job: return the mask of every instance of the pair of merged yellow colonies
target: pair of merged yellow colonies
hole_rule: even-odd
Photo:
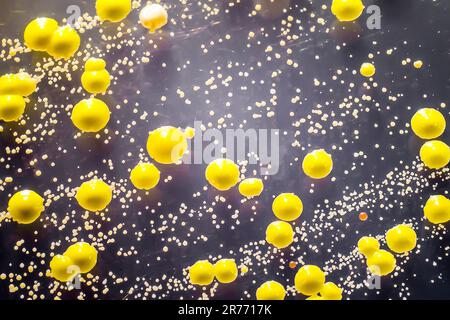
[[[310,297],[307,299],[335,300],[342,300],[342,289],[332,282],[325,282],[325,273],[318,267],[314,265],[305,265],[299,269],[295,276],[294,282],[296,290],[300,293]],[[276,281],[267,281],[258,288],[256,292],[256,296],[257,300],[284,300],[286,295],[286,291],[282,284]]]
[[[46,52],[53,57],[58,59],[60,58],[69,59],[76,53],[80,45],[80,37],[75,29],[68,25],[64,26],[59,26],[57,21],[51,18],[41,17],[43,18],[38,18],[30,22],[26,27],[24,33],[24,41],[26,46],[35,51],[41,51]]]
[[[293,242],[294,235],[294,231],[291,225],[287,221],[294,221],[300,216],[303,211],[303,203],[299,197],[292,193],[282,193],[275,198],[272,204],[272,210],[275,216],[280,220],[270,223],[266,230],[266,241],[279,249],[285,248]]]
[[[448,222],[450,219],[450,199],[442,195],[431,195],[425,205],[423,210],[425,218],[429,221],[434,224],[440,224]]]
[[[112,189],[110,186],[100,179],[92,179],[81,184],[76,193],[75,197],[80,206],[84,209],[90,211],[95,212],[104,210],[112,200]]]
[[[50,263],[51,276],[59,281],[64,282],[71,281],[77,274],[90,272],[95,266],[97,262],[97,250],[89,244],[85,242],[79,242],[72,245],[65,251],[63,255],[58,254],[53,257]]]
[[[220,283],[230,283],[234,281],[237,277],[238,273],[238,269],[234,259],[222,259],[213,264],[206,260],[199,260],[189,268],[189,278],[191,283],[195,285],[205,286],[211,284],[215,277]]]
[[[442,135],[446,127],[446,122],[442,113],[435,109],[431,108],[422,108],[415,113],[411,119],[411,127],[413,131],[419,138],[426,139],[434,139]],[[420,157],[425,166],[431,169],[439,169],[444,167],[450,162],[450,147],[445,143],[439,140],[432,140],[424,143],[420,150]]]
[[[327,153],[324,149],[317,149],[307,154],[304,158],[302,164],[302,168],[305,174],[309,177],[313,179],[322,179],[326,177],[331,173],[333,166],[333,161],[331,155]]]
[[[155,165],[151,163],[146,162],[144,163],[140,163],[133,168],[130,175],[130,179],[132,183],[137,189],[144,190],[149,190],[154,188],[159,183],[160,177],[160,172]]]
[[[37,81],[24,71],[16,74],[7,74],[0,77],[0,120],[8,122],[19,120],[25,110],[26,104],[25,97],[27,97],[36,91],[37,85]]]
[[[206,180],[215,188],[221,191],[225,191],[235,186],[239,180],[239,167],[231,159],[216,159],[207,166],[205,173]],[[240,194],[248,198],[259,196],[262,192],[264,188],[264,184],[262,180],[258,178],[248,178],[240,181],[238,188]]]
[[[91,97],[91,98],[82,100],[74,106],[71,116],[72,123],[80,130],[83,132],[97,132],[101,130],[106,126],[110,119],[110,110],[106,103],[99,99]],[[84,89],[91,94],[105,93],[110,84],[110,75],[106,68],[106,63],[103,59],[93,58],[89,58],[85,64],[85,70],[82,75],[81,82]]]

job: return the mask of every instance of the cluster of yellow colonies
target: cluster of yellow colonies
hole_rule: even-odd
[[[102,100],[92,97],[88,99],[85,99],[75,105],[72,111],[71,120],[76,127],[83,132],[97,132],[103,129],[109,121],[110,117],[110,109]],[[82,75],[81,79],[82,87],[88,92],[94,95],[96,94],[105,93],[110,84],[110,75],[106,68],[106,63],[103,59],[95,58],[89,58],[85,64],[85,70]]]

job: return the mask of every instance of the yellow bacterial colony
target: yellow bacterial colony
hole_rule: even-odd
[[[110,84],[110,75],[106,68],[106,63],[103,59],[93,58],[89,58],[86,62],[85,66],[85,70],[81,78],[81,82],[84,89],[89,93],[94,94],[105,93],[108,88]]]
[[[247,178],[239,183],[239,191],[243,196],[248,197],[252,197],[259,196],[262,192],[264,188],[264,185],[262,180],[257,178]]]
[[[355,20],[362,14],[364,7],[362,0],[332,0],[331,10],[338,20],[343,21],[351,21]]]
[[[315,150],[307,154],[303,160],[302,165],[303,170],[306,175],[314,179],[321,179],[327,177],[331,173],[333,166],[332,156],[322,149],[318,149],[320,150]]]
[[[187,149],[187,143],[185,134],[180,129],[170,126],[164,126],[150,132],[148,137],[147,144],[147,151],[151,158],[160,163],[165,164],[173,164],[178,162],[183,156]]]
[[[155,32],[156,30],[160,29],[167,24],[168,20],[168,14],[165,8],[159,4],[149,4],[144,7],[140,12],[139,17],[141,24],[151,32]]]

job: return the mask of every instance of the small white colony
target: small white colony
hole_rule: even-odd
[[[168,18],[167,10],[159,4],[148,4],[140,11],[139,18],[141,24],[151,32],[154,32],[162,27],[167,24]]]

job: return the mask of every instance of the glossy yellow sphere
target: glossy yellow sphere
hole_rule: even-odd
[[[392,252],[398,253],[402,253],[410,251],[415,248],[417,241],[417,236],[415,231],[410,227],[406,225],[398,225],[387,231],[386,235],[386,239],[387,245]]]
[[[28,73],[24,72],[14,74],[8,74],[0,77],[0,95],[11,95],[28,96],[32,94],[36,90],[37,86],[37,81],[31,77]]]
[[[79,242],[72,245],[65,251],[64,256],[69,257],[73,262],[73,263],[79,267],[81,273],[86,273],[91,271],[95,266],[97,262],[97,251],[94,247],[89,244],[85,242]]]
[[[364,76],[365,77],[372,77],[375,73],[376,71],[375,66],[371,63],[366,62],[362,64],[360,68],[360,74]]]
[[[140,11],[139,18],[141,24],[151,32],[154,32],[159,29],[166,25],[168,20],[168,16],[167,12],[165,8],[159,4],[148,4]]]
[[[239,187],[238,187],[240,194],[248,198],[258,196],[261,194],[264,188],[264,185],[262,180],[257,178],[247,178],[239,183]]]
[[[423,139],[433,139],[439,137],[444,131],[446,127],[446,121],[444,117],[441,112],[435,109],[431,108],[422,108],[415,113],[411,119],[411,127],[414,133],[419,137]]]
[[[140,163],[134,167],[130,174],[130,179],[133,185],[138,189],[145,190],[149,190],[155,187],[158,183],[160,179],[160,172],[153,163]]]
[[[216,159],[208,165],[206,169],[205,174],[206,179],[212,186],[221,191],[225,191],[229,189],[237,184],[239,180],[239,168],[232,160],[226,159]]]
[[[234,259],[221,259],[214,264],[214,273],[217,280],[222,283],[230,283],[234,281],[237,277],[238,273],[238,269],[236,263]]]
[[[275,198],[272,204],[272,210],[277,218],[281,220],[288,221],[292,221],[298,218],[301,214],[303,210],[303,203],[299,197],[292,193],[282,193]]]
[[[179,129],[171,126],[164,126],[150,132],[148,137],[147,144],[147,150],[150,156],[156,161],[163,164],[172,164],[178,162],[183,156],[187,149],[187,142],[185,134]]]
[[[96,0],[96,8],[97,16],[103,21],[119,22],[127,17],[130,12],[132,8],[132,0]]]
[[[385,250],[378,250],[367,258],[367,265],[370,272],[375,275],[382,276],[389,274],[395,269],[396,265],[396,260],[394,256],[389,252]]]
[[[206,286],[210,284],[211,284],[214,279],[214,268],[212,264],[208,261],[206,260],[199,260],[193,265],[189,268],[189,274],[190,282],[195,285]]]
[[[302,167],[305,174],[310,177],[314,179],[320,179],[324,178],[329,175],[333,167],[333,163],[331,155],[322,149],[318,149],[320,150],[315,150],[307,154],[304,159],[302,163]]]
[[[54,19],[42,17],[31,21],[26,27],[24,31],[24,41],[26,46],[31,49],[37,51],[47,51],[53,34],[58,28],[58,22]]]
[[[331,282],[326,282],[320,291],[320,294],[323,300],[342,300],[342,294],[343,290],[336,285],[335,283]]]
[[[266,241],[276,247],[280,249],[285,248],[290,245],[293,241],[294,235],[294,231],[291,225],[284,221],[274,221],[267,226],[266,233]]]
[[[78,189],[75,197],[81,207],[92,212],[104,210],[111,201],[112,199],[112,190],[110,186],[101,180],[97,179],[92,179],[92,180],[82,183]]]
[[[60,58],[68,59],[72,57],[76,53],[79,48],[80,44],[80,37],[75,29],[67,25],[58,28],[53,34],[50,41],[48,49],[48,53],[55,58],[59,59]]]
[[[440,224],[448,222],[450,219],[450,199],[449,199],[442,195],[432,195],[427,201],[424,207],[423,212],[424,210],[424,215],[431,223],[436,224]]]
[[[442,168],[446,166],[450,160],[450,147],[445,143],[441,141],[437,140],[432,140],[424,143],[420,150],[420,157],[422,161],[428,168],[433,169],[438,169]]]
[[[16,121],[20,119],[23,114],[25,110],[26,105],[25,100],[22,96],[18,95],[0,95],[0,119],[7,122]]]
[[[97,71],[106,69],[106,62],[104,59],[98,58],[89,58],[85,63],[85,71]]]
[[[318,267],[314,265],[305,265],[299,269],[295,276],[294,281],[296,290],[300,293],[304,295],[309,296],[316,294],[322,289],[325,283],[325,273]]]
[[[71,119],[74,125],[80,130],[84,132],[97,132],[101,130],[106,126],[109,121],[110,117],[110,111],[108,106],[102,101],[98,99],[94,98],[85,99],[76,104],[72,110]]]
[[[332,0],[331,11],[336,17],[339,21],[353,21],[357,19],[362,13],[364,9],[364,6],[361,0]]]
[[[248,273],[249,269],[246,265],[242,265],[240,268],[241,275],[246,275],[244,274]]]
[[[256,292],[256,296],[257,300],[284,300],[286,295],[286,292],[284,287],[279,282],[273,281],[266,281],[268,282],[264,282],[260,287],[259,286]]]
[[[28,224],[32,223],[39,218],[41,214],[44,210],[44,199],[40,195],[35,192],[31,190],[23,190],[18,192],[17,192],[9,199],[8,206],[8,211],[12,219],[17,222],[21,224]]]
[[[364,236],[365,237],[361,237],[357,244],[359,252],[365,256],[368,257],[380,249],[380,245],[379,241],[376,239],[377,238]]]
[[[79,272],[79,268],[75,264],[71,258],[63,255],[55,255],[52,259],[50,263],[51,276],[57,280],[63,282],[67,282],[72,280]]]
[[[110,84],[110,75],[106,68],[106,63],[103,59],[89,58],[85,65],[85,71],[82,75],[81,80],[82,85],[85,90],[90,93],[93,94],[105,93],[108,88]]]

